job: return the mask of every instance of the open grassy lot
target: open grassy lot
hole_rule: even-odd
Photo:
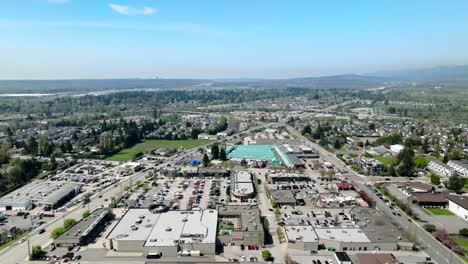
[[[392,165],[395,159],[396,158],[389,156],[391,157],[383,156],[375,156],[375,160],[376,159],[381,162],[381,163],[385,165],[384,166],[388,168],[391,164]]]
[[[465,256],[461,257],[466,261],[464,262],[468,262],[468,255],[467,257],[468,251],[468,238],[465,238],[461,236],[457,235],[452,235],[451,238],[459,245],[465,249]]]
[[[132,159],[136,154],[141,152],[144,153],[159,148],[176,148],[189,149],[194,148],[215,142],[211,140],[199,140],[189,139],[187,140],[146,140],[130,148],[122,150],[112,156],[107,158],[106,160],[117,161],[127,161]]]
[[[452,212],[447,209],[441,208],[425,208],[426,211],[433,215],[455,215]]]
[[[437,160],[437,158],[432,156],[416,155],[413,158],[414,162],[416,167],[421,168],[423,168],[427,166],[429,162],[433,160]],[[396,161],[396,157],[379,156],[375,156],[375,160],[376,159],[384,164],[387,168],[391,165]]]

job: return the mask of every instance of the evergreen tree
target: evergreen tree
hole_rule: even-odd
[[[334,144],[334,148],[336,149],[340,149],[341,147],[341,145],[338,139],[336,139]]]
[[[203,158],[202,162],[204,167],[208,167],[208,166],[210,162],[207,154],[205,153],[203,157]]]
[[[401,176],[412,176],[414,173],[414,168],[415,166],[413,158],[414,156],[414,151],[408,146],[406,146],[400,153],[398,159],[399,160],[398,173]]]
[[[443,161],[442,159],[443,163],[447,163],[449,161],[447,153],[445,153],[443,157]]]
[[[211,149],[212,158],[215,159],[219,159],[219,148],[217,144],[216,144],[212,146]]]
[[[221,148],[220,153],[220,159],[221,161],[225,161],[227,160],[227,156],[224,148]]]

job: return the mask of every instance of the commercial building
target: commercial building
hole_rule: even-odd
[[[288,248],[301,250],[306,251],[317,251],[319,244],[319,239],[313,227],[309,225],[288,225],[284,227],[284,228],[288,243]]]
[[[338,251],[393,251],[399,249],[401,244],[411,249],[412,244],[407,241],[399,230],[389,222],[387,218],[374,209],[366,208],[354,208],[351,212],[351,217],[356,226],[325,228],[314,228],[319,240],[320,244],[324,244],[326,248]]]
[[[291,190],[278,190],[272,189],[269,191],[272,202],[278,206],[289,205],[297,205],[297,201],[295,196]]]
[[[237,205],[220,205],[218,208],[218,217],[220,222],[231,224],[233,228],[227,232],[219,233],[218,238],[223,245],[264,245],[264,231],[260,216],[260,211],[257,206]]]
[[[455,170],[459,175],[464,177],[468,177],[468,160],[451,160],[446,164]]]
[[[436,174],[441,175],[439,176],[449,177],[453,176],[455,174],[455,170],[451,167],[446,164],[439,161],[430,161],[427,167],[427,169]]]
[[[53,243],[57,246],[73,246],[86,244],[87,242],[101,232],[105,226],[106,221],[108,216],[108,208],[99,208],[91,213],[90,215],[82,219],[59,236],[55,238]]]
[[[362,158],[358,159],[357,158],[358,164],[366,175],[373,175],[381,173],[384,171],[384,165],[379,161],[375,159],[371,158],[360,157]]]
[[[290,159],[287,154],[276,145],[234,145],[226,148],[227,158],[230,159],[239,160],[244,160],[249,163],[256,162],[254,163],[263,162],[270,162],[276,165],[284,165],[288,167],[293,167],[294,163]]]
[[[116,251],[127,252],[159,253],[163,256],[175,256],[189,252],[196,252],[199,254],[214,255],[216,248],[216,230],[218,215],[217,210],[181,211],[170,211],[162,213],[153,213],[147,209],[130,209],[117,224],[107,237],[108,242],[107,244],[108,248]]]
[[[463,196],[459,195],[447,195],[447,200],[449,201],[448,208],[449,210],[458,216],[466,221],[468,221],[468,197]]]
[[[290,182],[309,182],[311,181],[311,177],[309,175],[296,173],[279,172],[277,173],[269,173],[267,176],[268,181],[272,184]]]
[[[81,184],[58,181],[50,181],[36,180],[0,198],[0,210],[29,210],[33,208],[33,206],[42,206],[49,209],[60,207],[65,202],[80,192]]]
[[[356,264],[397,264],[398,262],[395,257],[391,254],[379,253],[358,253],[356,255],[358,263]]]
[[[410,200],[418,204],[419,206],[427,208],[445,208],[447,207],[449,203],[447,199],[446,200],[446,195],[441,193],[414,193],[410,198]]]
[[[247,199],[255,196],[255,190],[254,185],[252,181],[252,175],[247,171],[238,171],[238,172],[232,175],[231,178],[231,193],[232,197],[238,199],[242,201],[244,201]]]

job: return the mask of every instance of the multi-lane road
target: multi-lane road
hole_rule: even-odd
[[[346,176],[358,189],[364,191],[376,201],[376,208],[395,223],[401,229],[411,236],[419,246],[421,248],[435,261],[440,264],[465,264],[464,260],[450,250],[435,239],[432,235],[425,231],[423,227],[409,218],[406,214],[401,213],[401,217],[393,214],[394,211],[373,192],[367,185],[367,178],[364,176],[356,174],[353,170],[349,168],[333,154],[323,148],[319,145],[312,142],[303,136],[296,130],[288,125],[287,127],[289,131],[298,138],[302,139],[305,145],[307,145],[319,151],[321,158],[331,163],[338,169],[345,169],[349,172]]]

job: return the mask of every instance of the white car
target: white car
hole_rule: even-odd
[[[17,244],[21,244],[21,243],[25,242],[25,239],[20,239],[17,243]]]
[[[240,262],[245,262],[246,261],[246,257],[245,256],[241,256],[240,258]]]

